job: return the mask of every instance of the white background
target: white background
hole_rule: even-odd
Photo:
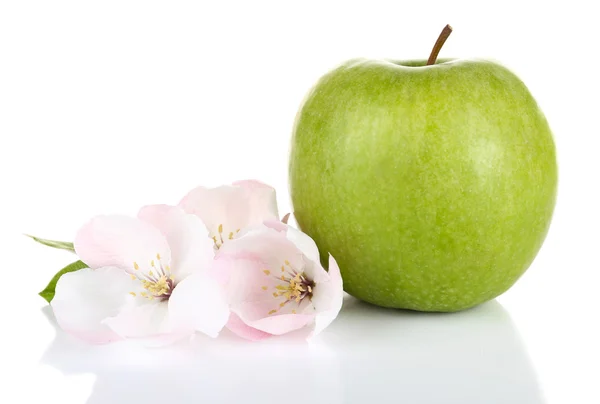
[[[507,1],[373,1],[217,1],[205,2],[9,0],[0,3],[0,69],[1,281],[0,388],[3,402],[94,403],[171,400],[176,403],[241,401],[249,402],[562,403],[600,403],[600,341],[599,184],[598,28],[592,1],[545,2]],[[254,177],[277,187],[281,212],[288,212],[287,161],[292,120],[305,93],[320,75],[351,57],[426,58],[438,34],[447,22],[455,28],[440,57],[487,57],[503,62],[525,81],[543,109],[554,131],[559,155],[560,189],[553,225],[544,246],[531,268],[509,292],[485,306],[455,315],[422,315],[376,309],[351,299],[319,343],[309,346],[283,340],[252,345],[226,336],[220,341],[195,341],[193,345],[149,351],[122,344],[97,348],[86,345],[55,331],[37,294],[56,271],[74,259],[66,253],[39,246],[21,235],[25,232],[49,238],[71,240],[79,225],[98,213],[135,213],[140,206],[152,203],[175,203],[195,185],[214,185]]]

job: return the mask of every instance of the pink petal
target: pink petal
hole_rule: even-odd
[[[207,274],[218,282],[223,287],[227,285],[229,281],[232,265],[230,257],[222,256],[218,255],[215,259],[212,264],[209,268]]]
[[[329,255],[329,260],[328,281],[319,283],[315,286],[312,301],[316,311],[315,327],[309,338],[314,337],[329,325],[338,315],[343,303],[343,283],[339,267],[333,256]]]
[[[272,334],[267,333],[246,325],[235,313],[231,313],[229,320],[226,327],[235,334],[245,339],[252,341],[257,341],[269,338]]]
[[[298,329],[314,323],[314,327],[311,337],[319,333],[335,319],[340,311],[343,299],[343,286],[339,268],[334,258],[330,256],[329,273],[321,266],[317,246],[309,236],[289,226],[283,231],[271,227],[266,224],[249,229],[242,237],[222,246],[217,255],[218,259],[229,263],[228,271],[230,275],[228,286],[231,309],[245,325],[270,334],[278,335]],[[289,274],[301,272],[315,282],[312,299],[306,298],[300,302],[288,301],[278,293],[278,287],[285,287]],[[244,329],[239,333],[244,335]]]
[[[194,214],[200,217],[210,231],[210,236],[216,238],[218,246],[236,236],[241,229],[259,224],[266,220],[278,220],[278,216],[275,191],[273,188],[256,181],[243,181],[231,186],[223,186],[215,188],[198,187],[183,198],[179,205],[188,213]]]
[[[77,255],[88,265],[92,268],[98,268],[108,266],[118,267],[132,273],[136,273],[136,266],[145,273],[152,269],[151,263],[157,261],[157,256],[161,257],[163,264],[169,265],[171,258],[171,253],[165,237],[153,226],[136,218],[115,215],[113,216],[99,216],[93,219],[81,228],[75,238],[74,245]]]
[[[263,222],[264,225],[280,232],[286,232],[288,227],[286,224],[278,220],[267,220]]]
[[[225,244],[218,253],[219,259],[228,258],[230,277],[228,285],[229,298],[232,312],[236,314],[245,324],[270,334],[280,335],[303,327],[314,320],[314,309],[308,298],[299,303],[286,301],[285,297],[278,295],[277,287],[286,284],[280,277],[286,275],[295,267],[299,268],[304,262],[301,252],[286,238],[284,234],[267,227],[251,232],[230,243]]]
[[[58,324],[66,331],[80,338],[93,343],[105,343],[120,340],[120,336],[104,324],[103,320],[109,317],[117,315],[121,309],[131,297],[127,294],[135,288],[135,283],[123,270],[113,267],[103,267],[95,270],[85,268],[75,272],[64,274],[57,283],[55,296],[51,303]]]
[[[297,229],[293,227],[288,225],[286,234],[288,239],[310,260],[318,264],[320,261],[320,257],[318,248],[316,244],[313,239],[306,234]]]
[[[193,272],[199,270],[205,270],[211,265],[214,258],[214,243],[208,236],[208,231],[202,222],[197,216],[185,213],[181,208],[165,205],[151,205],[142,208],[138,214],[139,219],[150,224],[161,232],[168,242],[171,252],[171,270],[177,283]]]
[[[279,220],[267,220],[262,223],[262,225],[252,227],[247,229],[242,235],[244,235],[255,230],[259,230],[265,227],[270,228],[282,233],[285,233],[287,238],[308,258],[312,261],[316,262],[320,261],[319,251],[317,245],[311,237],[299,230]]]
[[[234,242],[224,244],[217,253],[216,257],[224,257],[250,259],[261,262],[269,269],[273,268],[278,269],[286,260],[290,262],[292,266],[297,267],[303,265],[302,251],[297,248],[291,241],[286,238],[286,233],[280,232],[264,225],[260,225],[252,228],[241,237]]]
[[[281,314],[279,315],[274,315],[270,317],[265,317],[254,321],[244,320],[245,323],[254,328],[275,335],[282,335],[302,328],[313,322],[315,318],[314,315],[292,314]]]
[[[204,274],[195,273],[189,276],[175,287],[168,303],[170,321],[174,329],[184,332],[188,330],[198,331],[213,337],[217,337],[219,333],[228,321],[230,313],[227,300],[220,284],[215,280]]]

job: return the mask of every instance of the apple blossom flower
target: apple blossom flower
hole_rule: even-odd
[[[229,309],[220,285],[208,275],[214,262],[213,244],[201,220],[177,207],[153,205],[141,208],[137,218],[122,216],[97,216],[80,229],[74,242],[75,253],[90,267],[63,275],[56,286],[56,294],[51,303],[58,323],[64,330],[91,342],[102,343],[125,339],[139,340],[148,345],[163,345],[191,335],[197,330],[215,338],[229,318]]]
[[[329,271],[325,270],[320,263],[318,247],[309,236],[292,227],[280,222],[268,222],[249,230],[240,237],[221,246],[217,254],[218,267],[227,272],[226,288],[232,314],[227,327],[233,332],[246,339],[256,340],[286,333],[303,328],[310,330],[310,337],[317,335],[335,319],[341,309],[343,297],[342,279],[339,268],[334,258],[329,254]]]
[[[198,216],[204,223],[209,231],[209,237],[214,241],[214,247],[217,251],[224,243],[239,236],[243,229],[260,224],[269,220],[278,220],[278,214],[275,189],[256,180],[246,180],[214,188],[198,187],[189,192],[178,205],[186,212]]]

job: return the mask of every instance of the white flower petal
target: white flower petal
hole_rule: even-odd
[[[250,326],[245,323],[241,320],[237,314],[231,313],[229,320],[226,326],[230,331],[239,336],[245,339],[252,341],[257,341],[269,338],[273,335],[272,334],[266,333]]]
[[[152,205],[142,208],[138,214],[139,218],[160,230],[168,242],[171,252],[171,270],[177,283],[196,270],[203,270],[210,266],[214,258],[214,243],[208,236],[208,231],[203,223],[197,216],[185,213],[181,208],[165,205]]]
[[[314,321],[314,309],[308,297],[300,302],[286,300],[278,288],[288,284],[280,278],[290,279],[293,268],[299,269],[304,263],[301,251],[292,244],[282,232],[263,226],[263,229],[255,229],[242,237],[224,245],[218,252],[219,260],[228,264],[229,282],[227,286],[232,311],[247,325],[269,334],[280,335],[303,327]]]
[[[237,236],[239,230],[262,223],[267,220],[278,220],[275,190],[271,187],[256,181],[243,181],[231,186],[222,186],[215,188],[198,187],[186,195],[179,204],[187,213],[194,214],[201,218],[210,232],[210,236],[215,237],[217,246]]]
[[[329,281],[320,283],[315,286],[312,301],[317,313],[315,320],[315,327],[309,338],[316,336],[332,322],[338,315],[343,303],[343,283],[339,267],[333,256],[329,255],[329,268],[328,273]]]
[[[244,319],[239,313],[236,313],[246,324],[258,330],[274,335],[282,335],[302,328],[313,322],[315,318],[314,315],[294,314],[282,314],[265,317],[255,320]]]
[[[217,253],[217,257],[225,256],[239,258],[244,258],[258,260],[266,267],[279,269],[284,262],[288,261],[292,267],[297,268],[301,267],[304,263],[302,256],[302,251],[294,244],[286,238],[284,233],[261,224],[252,228],[241,237],[230,243],[226,243],[221,247]]]
[[[146,346],[161,346],[169,344],[190,335],[192,331],[184,332],[178,329],[176,333],[171,327],[168,312],[168,306],[167,301],[150,300],[139,297],[129,301],[129,302],[116,316],[105,319],[103,322],[122,338],[134,340],[139,343]]]
[[[221,286],[218,282],[205,274],[196,273],[189,276],[175,287],[168,303],[169,311],[169,315],[172,327],[176,330],[193,330],[198,331],[215,338],[228,321],[230,313],[228,304]]]
[[[290,240],[307,258],[316,263],[320,263],[320,257],[318,248],[316,244],[312,238],[306,234],[299,230],[293,227],[288,225],[286,235],[288,240]]]
[[[122,338],[101,322],[106,318],[117,315],[121,309],[132,296],[127,294],[135,288],[135,283],[131,280],[130,276],[121,269],[113,267],[103,267],[95,270],[85,268],[78,271],[65,274],[60,278],[56,286],[56,293],[51,305],[58,323],[64,330],[90,342],[97,343],[104,343],[121,339]]]
[[[268,220],[278,220],[279,216],[276,197],[276,192],[274,188],[257,180],[243,180],[232,183],[232,186],[242,188],[245,192],[245,198],[249,206],[249,223],[246,225],[253,225]]]
[[[157,260],[159,255],[164,265],[170,265],[171,253],[166,239],[154,226],[138,219],[125,216],[114,215],[112,216],[97,216],[81,228],[76,236],[74,243],[75,251],[82,261],[92,268],[111,266],[121,268],[133,273],[139,270],[146,273],[153,269],[151,264]]]

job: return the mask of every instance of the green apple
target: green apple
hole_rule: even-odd
[[[466,309],[494,298],[510,288],[532,263],[546,236],[554,209],[557,187],[557,161],[552,133],[541,110],[523,82],[507,68],[491,61],[462,59],[438,60],[428,61],[350,60],[322,77],[308,94],[297,116],[293,133],[289,168],[291,199],[299,227],[316,241],[325,264],[329,252],[339,262],[346,292],[367,302],[386,307],[448,312]]]

